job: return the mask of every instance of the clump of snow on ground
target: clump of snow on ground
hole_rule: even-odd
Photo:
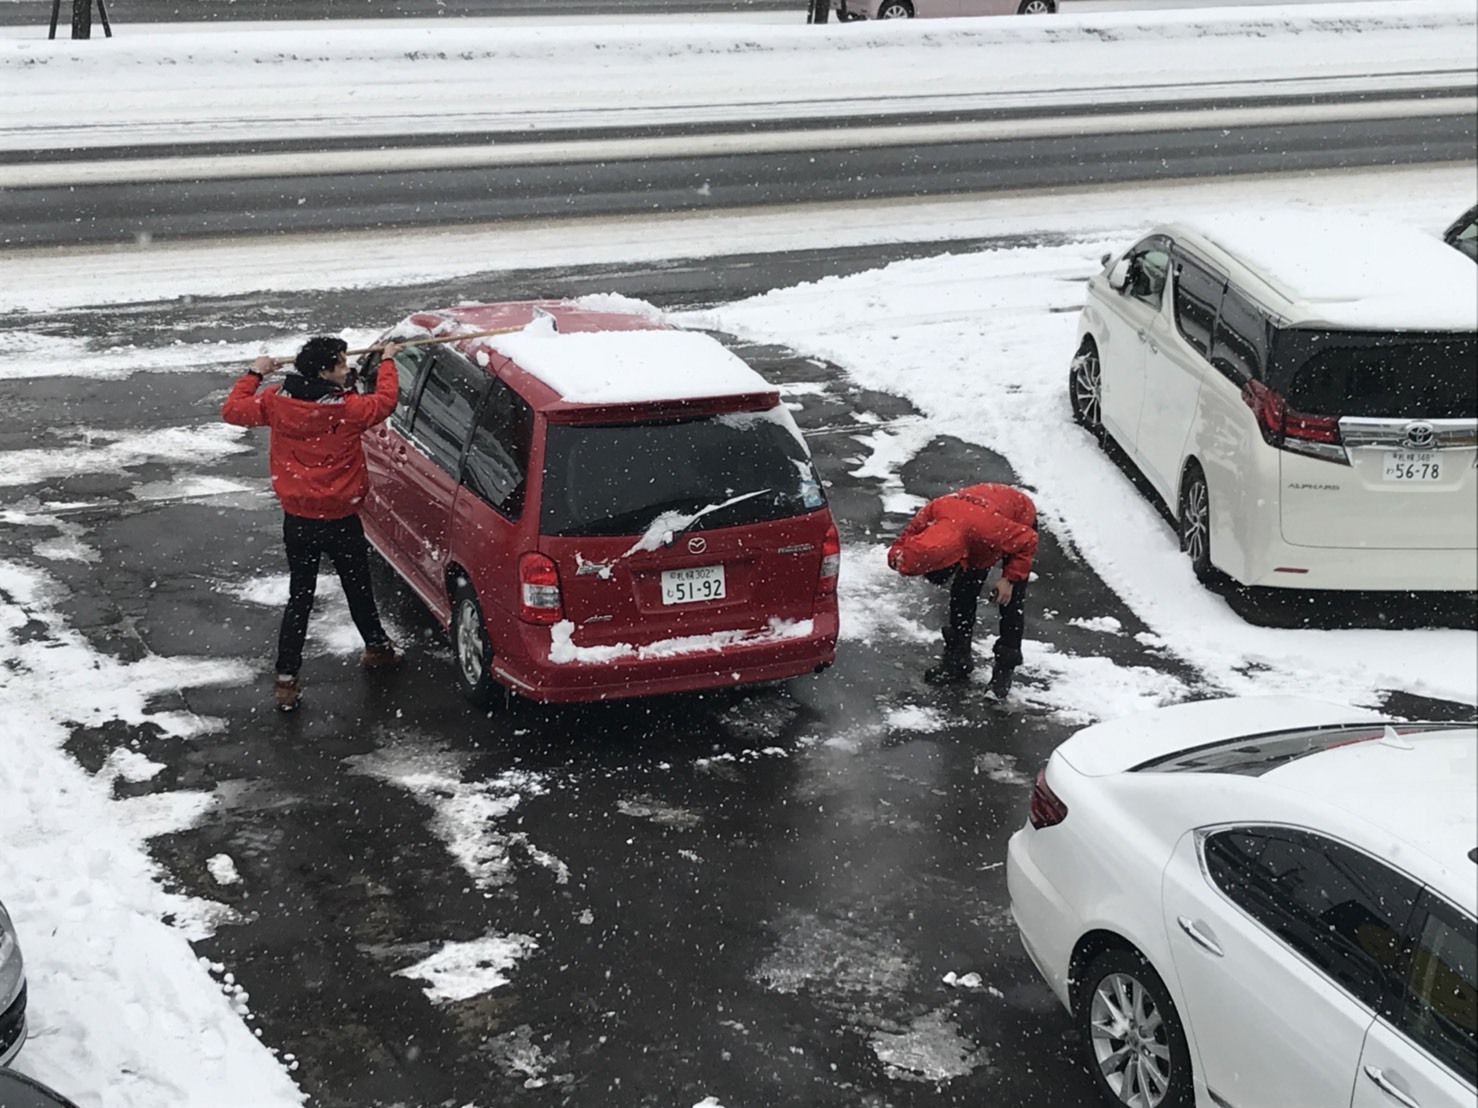
[[[1063,721],[1082,723],[1136,713],[1188,699],[1195,691],[1179,677],[1149,667],[1124,665],[1102,656],[1066,654],[1049,644],[1027,638],[1023,644],[1024,665],[1017,670],[1017,681],[1011,695],[1032,706],[1053,708]]]
[[[904,705],[886,709],[883,714],[884,725],[891,731],[937,732],[947,726],[948,721],[944,713],[935,708],[918,705]]]
[[[150,780],[165,768],[163,764],[155,762],[139,752],[121,747],[113,750],[107,757],[95,777],[100,784],[109,784],[116,779],[134,783]]]
[[[891,1076],[903,1080],[939,1082],[967,1074],[988,1060],[988,1055],[967,1038],[951,1018],[948,1009],[937,1009],[915,1019],[902,1032],[875,1031],[871,1040],[873,1050]]]
[[[384,747],[348,760],[355,771],[400,786],[432,810],[431,829],[443,842],[451,855],[481,889],[502,886],[513,881],[514,850],[551,871],[559,884],[569,881],[566,864],[532,845],[525,832],[499,829],[526,798],[542,795],[547,789],[542,775],[513,769],[483,780],[464,782],[463,773],[472,756],[437,749],[397,736],[390,736]]]
[[[233,859],[229,855],[223,853],[214,855],[207,860],[207,868],[214,880],[220,885],[227,886],[240,883],[241,878]]]
[[[1103,616],[1090,618],[1080,617],[1071,618],[1067,623],[1071,626],[1111,634],[1122,634],[1123,628],[1121,621],[1114,617]]]
[[[1032,778],[1017,768],[1017,761],[1014,755],[987,751],[976,754],[973,763],[973,772],[978,775],[984,775],[989,779],[1001,784],[1016,786],[1029,786],[1032,782]]]
[[[447,943],[437,952],[406,968],[396,971],[396,975],[425,981],[424,993],[434,1002],[460,1001],[483,994],[508,983],[507,973],[519,961],[537,949],[538,944],[532,937],[518,934],[504,935],[490,934],[471,941]]]
[[[87,474],[123,472],[126,468],[150,462],[203,461],[249,450],[250,446],[242,441],[244,429],[219,422],[193,427],[172,427],[138,432],[82,431],[79,438],[32,449],[6,451],[6,469],[0,473],[0,486],[18,486]]]

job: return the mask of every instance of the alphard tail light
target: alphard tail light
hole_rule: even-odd
[[[1337,417],[1303,413],[1290,408],[1281,394],[1260,381],[1250,380],[1243,386],[1242,397],[1254,414],[1265,442],[1277,448],[1348,465],[1349,459],[1342,442]]]

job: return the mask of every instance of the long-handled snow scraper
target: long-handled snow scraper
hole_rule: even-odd
[[[446,343],[516,332],[525,329],[521,326],[514,326],[469,333],[462,333],[410,339],[396,344],[402,347]],[[344,352],[346,357],[363,355],[383,348],[379,345]],[[277,367],[291,365],[296,358],[290,356],[274,358],[272,363]]]

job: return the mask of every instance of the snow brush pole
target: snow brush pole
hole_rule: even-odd
[[[523,330],[523,326],[514,326],[469,333],[463,333],[441,336],[432,336],[407,340],[396,344],[403,347],[453,342],[510,333]],[[362,355],[384,348],[378,345],[369,347],[345,351],[346,357]],[[279,367],[290,365],[295,361],[294,357],[273,358],[273,365]]]

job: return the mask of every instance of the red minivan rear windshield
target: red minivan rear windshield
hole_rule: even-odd
[[[1269,382],[1286,396],[1289,406],[1301,412],[1338,417],[1386,417],[1410,419],[1478,418],[1478,338],[1470,334],[1427,334],[1285,329],[1276,334]]]
[[[546,439],[541,512],[541,533],[565,536],[640,535],[663,513],[703,514],[686,529],[720,528],[778,519],[813,511],[825,502],[810,455],[785,409],[778,408],[763,412],[724,414],[689,419],[609,424],[549,424]]]

